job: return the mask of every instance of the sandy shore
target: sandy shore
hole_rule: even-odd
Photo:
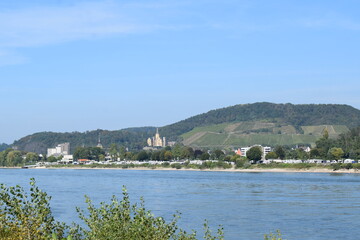
[[[360,170],[356,169],[341,169],[335,171],[331,169],[318,168],[300,169],[280,168],[262,169],[264,168],[244,169],[216,169],[218,168],[212,169],[186,169],[164,168],[149,168],[145,167],[131,168],[103,168],[81,167],[49,167],[47,168],[41,167],[37,168],[30,168],[33,169],[59,169],[82,170],[145,170],[150,171],[154,170],[159,171],[194,171],[225,172],[280,172],[287,172],[310,173],[360,173]]]

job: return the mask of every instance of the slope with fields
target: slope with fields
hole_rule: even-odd
[[[222,124],[194,128],[193,130],[181,135],[184,144],[201,148],[232,148],[242,146],[247,146],[257,144],[270,146],[283,145],[314,145],[316,140],[321,137],[325,129],[328,131],[330,137],[336,137],[340,134],[346,132],[350,129],[344,125],[329,125],[307,126],[301,126],[303,133],[298,133],[295,127],[290,125],[283,125],[276,123],[254,121],[256,122],[246,122]]]
[[[291,131],[295,134],[304,134],[303,126],[339,125],[349,128],[360,126],[360,110],[354,108],[348,105],[332,104],[302,104],[298,105],[290,104],[278,104],[262,102],[260,103],[246,104],[242,104],[210,111],[206,113],[200,114],[164,127],[159,130],[161,134],[171,139],[178,139],[178,137],[199,127],[215,126],[223,124],[239,124],[229,126],[233,131],[245,129],[245,130],[256,129],[265,131],[270,125],[279,126],[277,131],[286,132]],[[257,122],[258,126],[251,126],[252,122]],[[345,127],[340,127],[343,131]]]

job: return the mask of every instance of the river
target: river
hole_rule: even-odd
[[[0,169],[0,182],[9,185],[19,184],[27,189],[30,177],[35,178],[39,187],[52,196],[51,204],[55,219],[69,223],[78,220],[75,207],[85,208],[84,195],[88,195],[96,204],[102,201],[109,201],[113,193],[121,198],[121,189],[124,184],[130,195],[131,202],[138,202],[140,197],[144,196],[146,208],[151,210],[157,216],[164,216],[167,220],[177,211],[182,213],[179,225],[186,230],[195,229],[201,234],[204,219],[207,219],[211,228],[215,230],[219,224],[223,225],[225,233],[225,239],[233,240],[244,239],[263,239],[263,234],[280,229],[286,239],[290,240],[303,239],[323,240],[334,239],[357,239],[360,234],[360,174],[318,173],[255,173],[233,172],[181,171],[135,170],[121,170],[47,169]]]

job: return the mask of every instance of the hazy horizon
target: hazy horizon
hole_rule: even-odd
[[[45,131],[62,132],[83,131],[99,129],[116,130],[132,127],[153,126],[163,126],[215,109],[240,104],[259,102],[306,104],[346,104],[360,109],[360,100],[357,93],[360,88],[360,49],[358,45],[360,38],[360,2],[353,0],[345,2],[313,1],[258,0],[192,1],[159,0],[125,1],[108,0],[76,1],[39,0],[35,1],[16,0],[0,2],[0,76],[1,82],[0,99],[3,104],[0,126],[0,143],[9,143],[32,133]]]

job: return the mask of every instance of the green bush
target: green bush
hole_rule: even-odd
[[[149,211],[145,209],[143,198],[139,205],[130,203],[129,196],[125,188],[123,188],[123,197],[121,201],[114,196],[112,198],[110,204],[104,203],[100,203],[100,207],[96,208],[88,197],[85,198],[88,205],[87,209],[88,213],[78,209],[79,217],[86,223],[86,228],[80,227],[78,224],[78,236],[82,236],[87,240],[124,239],[165,240],[170,239],[189,240],[196,239],[196,231],[189,234],[177,226],[179,215],[174,214],[172,220],[168,223],[161,217],[156,217]],[[219,229],[217,236],[213,236],[209,230],[207,222],[205,222],[204,227],[205,230],[204,239],[224,239],[222,229]]]
[[[235,167],[238,168],[245,168],[250,165],[249,161],[246,159],[237,159],[235,162]]]
[[[85,197],[87,205],[86,211],[77,208],[80,219],[84,221],[85,227],[75,223],[71,228],[63,223],[55,221],[50,208],[49,202],[51,198],[37,187],[34,179],[31,179],[30,186],[30,195],[27,194],[22,187],[18,186],[14,187],[7,187],[1,183],[0,204],[0,239],[5,240],[57,240],[61,239],[74,240],[110,240],[114,239],[139,240],[167,240],[171,239],[178,240],[195,240],[197,236],[195,231],[188,233],[178,227],[177,222],[179,218],[179,214],[174,214],[173,218],[170,222],[166,222],[162,217],[155,217],[150,211],[145,209],[144,202],[142,199],[139,205],[130,203],[129,196],[124,186],[123,196],[121,200],[113,196],[110,203],[101,202],[99,207],[95,207],[89,197]],[[204,234],[203,239],[210,240],[224,240],[222,227],[217,232],[214,236],[205,220],[204,227]]]
[[[280,230],[277,230],[276,233],[272,233],[272,232],[269,234],[265,234],[264,236],[264,240],[281,240],[283,239]]]
[[[174,163],[176,164],[171,164],[171,167],[177,169],[181,169],[182,167],[183,166],[179,163]]]
[[[8,187],[3,184],[0,185],[1,190],[0,195],[0,239],[17,240],[42,240],[49,239],[53,233],[54,233],[61,238],[68,227],[63,223],[58,222],[53,218],[49,203],[51,197],[37,187],[34,179],[32,178],[30,182],[30,195],[27,194],[22,187],[18,186],[12,187]]]
[[[335,164],[331,164],[331,168],[335,171],[340,169],[341,168],[341,164],[339,163],[333,163]]]

